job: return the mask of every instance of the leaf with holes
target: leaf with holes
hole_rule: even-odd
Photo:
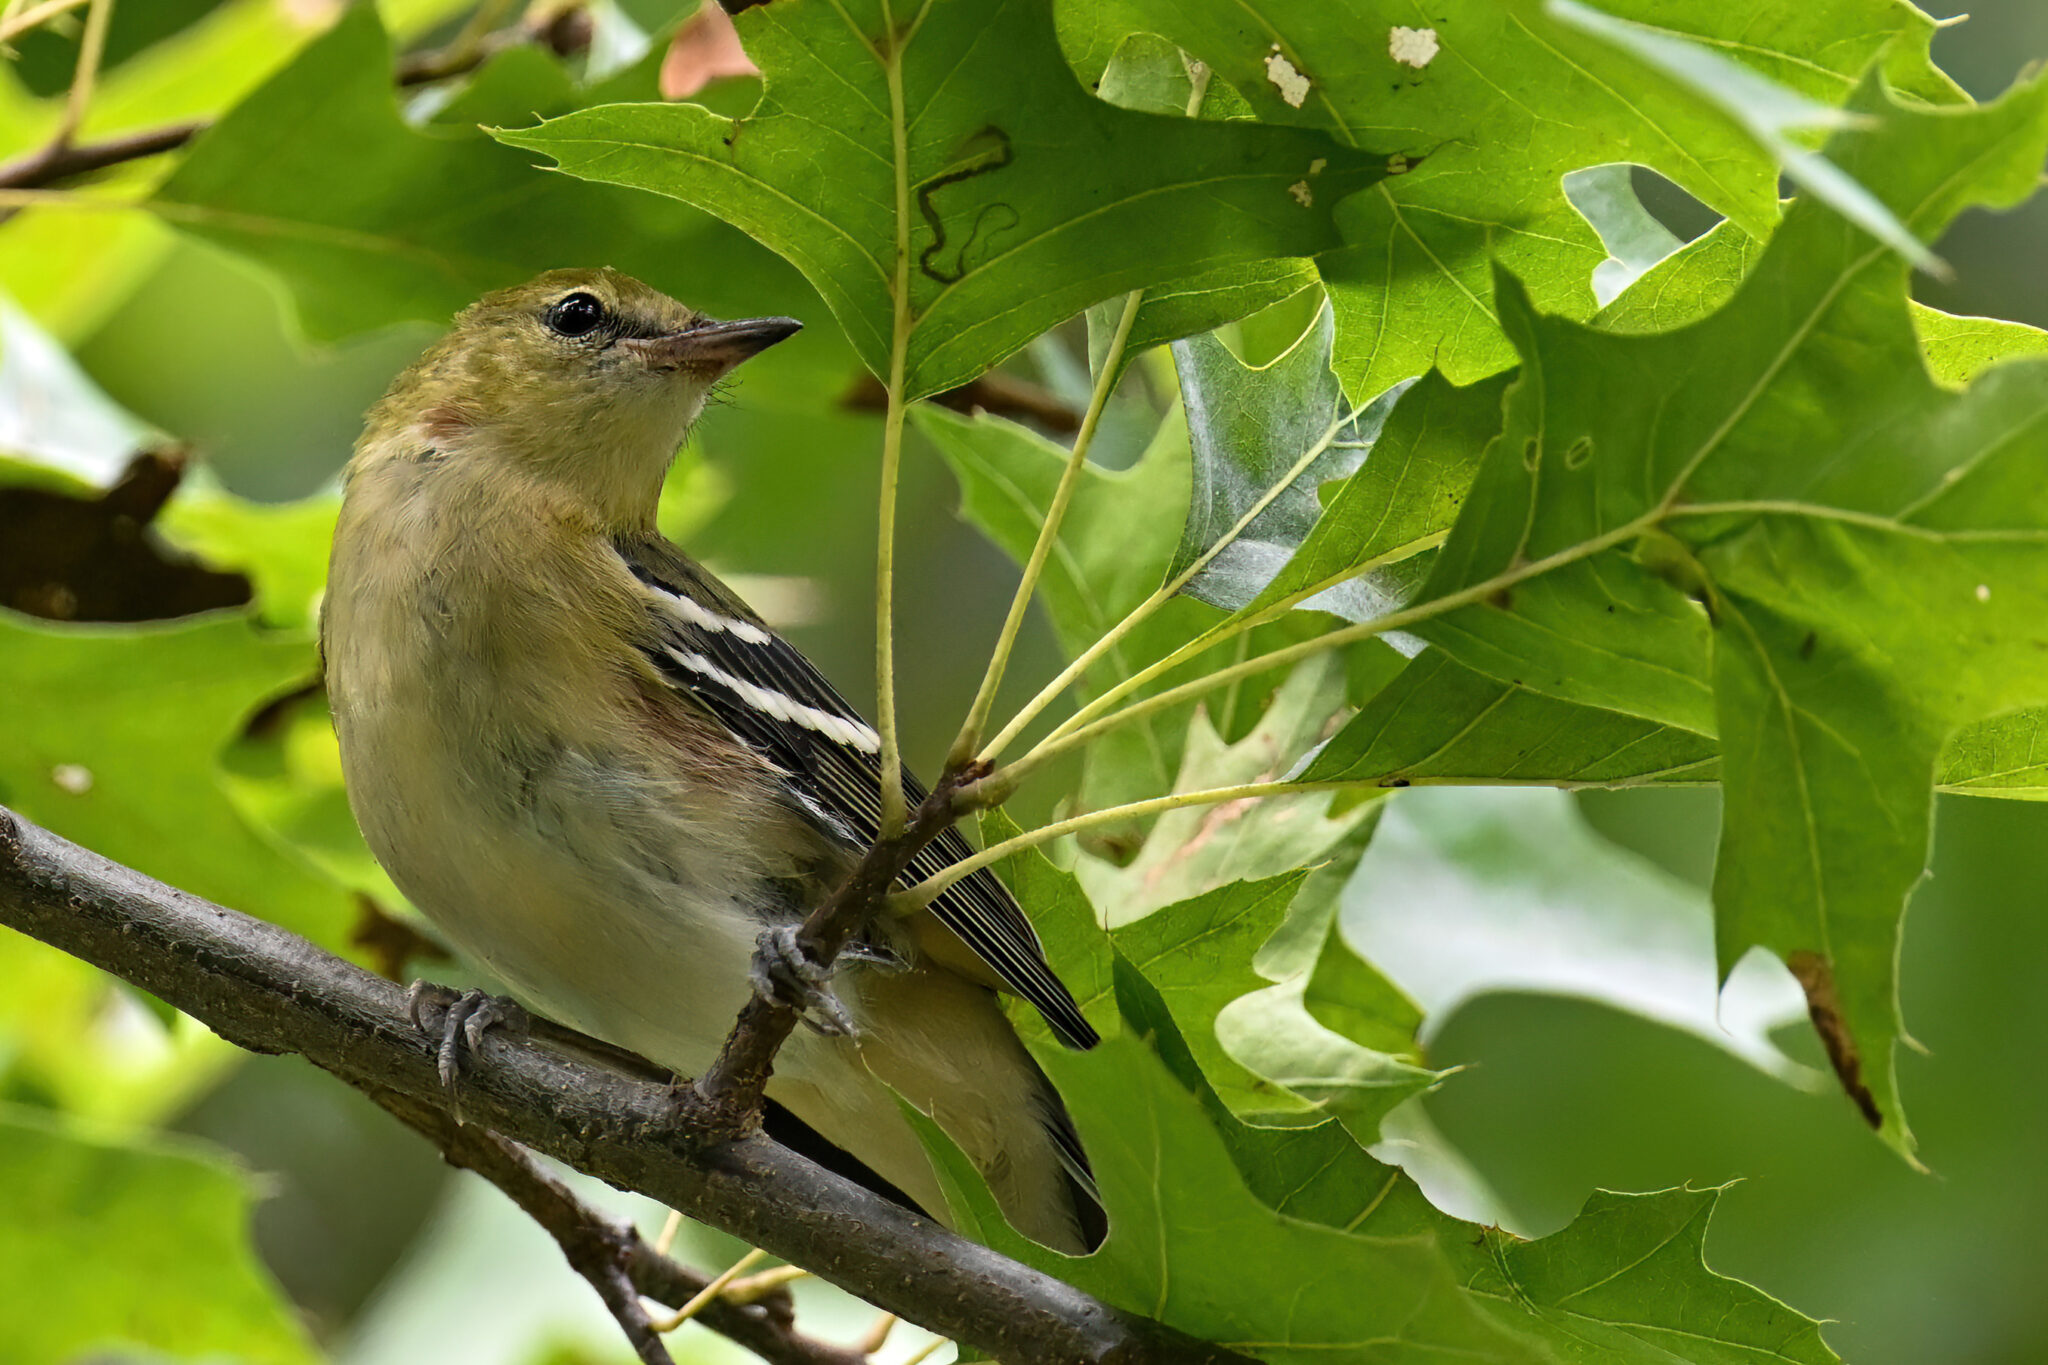
[[[2048,701],[2039,665],[2048,565],[2048,362],[2033,358],[1992,367],[1959,394],[1929,375],[1907,303],[1905,269],[1885,247],[1822,208],[1800,203],[1720,312],[1675,332],[1618,336],[1537,312],[1510,277],[1498,284],[1504,319],[1524,358],[1500,442],[1488,456],[1424,595],[1451,610],[1416,629],[1473,670],[1565,700],[1719,738],[1727,810],[1715,888],[1722,970],[1761,943],[1799,973],[1844,1087],[1892,1145],[1911,1153],[1891,1065],[1897,1033],[1896,936],[1903,901],[1925,868],[1932,787],[1946,738],[1967,723]],[[1928,238],[1970,204],[2014,204],[2034,190],[2048,143],[2048,82],[2035,80],[1981,110],[1912,110],[1869,91],[1860,102],[1872,125],[1835,138],[1828,154]]]
[[[1563,193],[1566,173],[1617,162],[1648,166],[1761,238],[1777,219],[1777,164],[1735,117],[1666,74],[1557,20],[1539,0],[1449,0],[1426,9],[1382,0],[1253,0],[1225,7],[1184,0],[1129,0],[1123,7],[1201,58],[1241,93],[1262,120],[1327,128],[1344,141],[1404,155],[1406,168],[1340,206],[1339,223],[1353,248],[1318,261],[1338,310],[1338,369],[1353,397],[1366,398],[1434,366],[1462,384],[1512,365],[1515,353],[1494,319],[1492,263],[1518,276],[1543,308],[1578,318],[1593,313],[1592,276],[1609,252]],[[1956,101],[1958,92],[1926,60],[1934,23],[1909,6],[1881,0],[1790,10],[1773,0],[1627,0],[1603,7],[1719,52],[1810,100],[1840,105],[1870,62],[1881,58],[1893,83],[1923,99]]]
[[[586,110],[499,137],[551,156],[572,175],[669,194],[725,218],[792,260],[826,299],[870,369],[889,377],[896,351],[906,397],[922,397],[967,381],[1057,323],[1103,298],[1242,262],[1313,255],[1338,245],[1331,206],[1380,176],[1385,159],[1344,148],[1317,132],[1198,121],[1122,110],[1091,97],[1075,80],[1056,45],[1049,0],[932,0],[898,13],[887,0],[852,0],[851,4],[758,5],[735,21],[767,84],[757,108],[735,120],[692,105],[632,105]]]

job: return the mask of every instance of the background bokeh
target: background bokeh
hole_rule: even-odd
[[[1491,1187],[1513,1228],[1534,1235],[1562,1226],[1595,1187],[1634,1190],[1731,1182],[1707,1242],[1710,1263],[1836,1322],[1829,1339],[1860,1365],[2028,1365],[2048,1359],[2048,1260],[2039,1249],[2048,1191],[2048,808],[1946,797],[1939,811],[1934,875],[1915,899],[1903,949],[1904,1015],[1926,1052],[1904,1055],[1901,1080],[1931,1174],[1915,1173],[1869,1135],[1837,1092],[1792,1088],[1697,1038],[1597,1004],[1534,993],[1483,995],[1436,1024],[1431,1061],[1466,1068],[1427,1102],[1430,1116]],[[485,1186],[445,1171],[425,1147],[345,1089],[293,1060],[254,1059],[176,1121],[275,1176],[258,1221],[264,1255],[343,1362],[444,1360],[487,1365],[627,1359],[612,1328],[547,1240]],[[121,405],[197,447],[228,487],[262,500],[300,497],[330,481],[345,458],[361,412],[431,333],[411,327],[319,351],[300,344],[279,295],[246,265],[180,238],[143,282],[72,343],[83,366]],[[690,545],[723,571],[800,581],[789,597],[796,640],[857,697],[867,688],[874,417],[818,410],[817,391],[849,386],[856,367],[826,326],[762,359],[703,425],[700,442],[723,498]],[[930,450],[914,450],[905,471],[900,643],[908,751],[931,763],[963,706],[1013,579],[1010,565],[953,516],[953,484]],[[2016,213],[1968,216],[1940,248],[1956,277],[1920,283],[1927,303],[2048,325],[2048,199]],[[1672,791],[1585,794],[1577,807],[1596,830],[1680,879],[1704,886],[1719,817],[1715,795]],[[2048,3],[1988,0],[1937,40],[1936,57],[1977,96],[1991,95],[2048,48]],[[804,1313],[820,1331],[849,1330],[864,1311],[822,1290],[805,1290]],[[1043,678],[1054,660],[1050,642],[1036,625],[1013,678]],[[723,1238],[694,1234],[686,1254],[708,1266],[739,1253]],[[63,59],[25,45],[30,79],[62,82]],[[204,0],[150,0],[122,9],[174,19]],[[1804,1029],[1784,1030],[1785,1048],[1813,1060]],[[682,1339],[710,1360],[726,1350],[702,1335]]]

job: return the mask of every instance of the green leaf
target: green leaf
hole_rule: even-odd
[[[1760,1365],[1767,1361],[1822,1365],[1834,1361],[1812,1321],[1706,1268],[1700,1256],[1713,1193],[1677,1191],[1645,1196],[1596,1195],[1581,1222],[1533,1243],[1440,1214],[1399,1170],[1374,1161],[1337,1123],[1291,1128],[1255,1128],[1233,1118],[1204,1083],[1159,993],[1126,961],[1118,960],[1114,1004],[1128,1026],[1089,1054],[1045,1046],[1037,1052],[1066,1099],[1090,1155],[1110,1219],[1109,1240],[1089,1258],[1068,1258],[1021,1238],[1006,1226],[978,1174],[937,1126],[906,1110],[942,1174],[958,1225],[1005,1253],[1039,1266],[1115,1304],[1272,1362],[1319,1361],[1405,1362],[1441,1356],[1492,1362],[1571,1360],[1586,1365]],[[1106,947],[1090,912],[1072,912],[1041,926],[1056,964]]]
[[[1213,332],[1174,343],[1173,350],[1190,437],[1193,475],[1189,511],[1166,576],[1172,580],[1207,561],[1181,591],[1228,611],[1243,607],[1263,591],[1315,525],[1321,513],[1319,486],[1356,470],[1385,418],[1385,405],[1340,427],[1344,397],[1328,362],[1334,327],[1326,306],[1291,347],[1265,366],[1244,365]],[[1317,605],[1340,614],[1369,613],[1355,582]]]
[[[1630,785],[1643,782],[1702,785],[1718,780],[1718,747],[1710,737],[1625,714],[1575,704],[1472,671],[1441,650],[1431,650],[1414,660],[1323,745],[1300,775],[1300,781],[1367,781],[1389,788],[1436,784],[1538,783],[1563,787]]]
[[[190,893],[269,919],[328,946],[339,946],[351,914],[344,892],[250,827],[223,788],[219,756],[263,703],[317,676],[318,666],[311,640],[302,635],[261,633],[240,617],[216,615],[170,625],[141,627],[54,627],[0,614],[0,676],[7,678],[11,702],[0,727],[0,802],[76,842]]]
[[[213,119],[232,109],[328,27],[333,15],[322,7],[280,4],[273,0],[225,0],[173,35],[155,42],[101,73],[77,140],[89,142],[183,122]],[[172,237],[147,211],[77,211],[76,205],[56,204],[25,208],[0,226],[0,288],[57,334],[72,340],[89,336],[161,261]],[[63,116],[64,94],[37,100],[15,82],[11,64],[0,66],[0,161],[45,143]],[[69,193],[101,199],[146,197],[174,164],[167,158],[146,158],[110,168]],[[400,39],[414,39],[462,7],[465,0],[384,0],[379,9]]]
[[[167,222],[269,267],[284,280],[308,332],[324,340],[409,319],[443,320],[485,292],[568,262],[608,263],[727,316],[804,308],[809,295],[773,258],[721,224],[670,202],[536,174],[522,155],[471,130],[412,126],[402,119],[393,86],[391,45],[372,6],[354,6],[329,31],[204,135],[152,203]],[[515,49],[486,66],[462,101],[465,109],[507,116],[566,110],[589,100],[651,96],[659,54],[589,91],[577,91],[553,62]],[[349,175],[332,174],[338,147],[347,147]]]
[[[118,1143],[74,1134],[29,1110],[0,1110],[0,1277],[9,1287],[0,1298],[0,1334],[15,1365],[56,1365],[136,1351],[185,1362],[232,1360],[250,1365],[299,1365],[319,1358],[292,1309],[252,1251],[249,1225],[256,1192],[248,1175],[189,1145]]]
[[[1389,1045],[1402,1017],[1391,986],[1364,1007],[1382,1011],[1392,1023],[1363,1035],[1329,1027],[1304,1008],[1303,991],[1328,931],[1332,909],[1369,839],[1377,811],[1368,803],[1333,811],[1326,792],[1186,808],[1162,815],[1127,867],[1085,854],[1075,865],[1080,883],[1109,914],[1114,944],[1163,997],[1206,1081],[1233,1111],[1267,1123],[1297,1123],[1334,1115],[1368,1142],[1391,1107],[1433,1085],[1439,1076],[1422,1065],[1412,1032]],[[1343,708],[1346,680],[1339,662],[1324,656],[1304,663],[1284,682],[1256,726],[1238,744],[1226,745],[1201,711],[1192,718],[1176,792],[1267,780],[1291,767]]]
[[[899,24],[883,0],[855,0],[843,5],[769,5],[746,10],[735,21],[766,82],[760,105],[737,121],[685,104],[592,109],[499,137],[551,155],[570,174],[670,194],[727,219],[793,261],[830,304],[863,360],[878,376],[891,374],[892,338],[902,341],[905,394],[914,399],[964,383],[1052,326],[1103,298],[1262,258],[1310,256],[1338,245],[1330,205],[1379,176],[1382,160],[1348,151],[1317,133],[1136,114],[1095,100],[1076,83],[1057,49],[1048,0],[932,0]]]
[[[1117,375],[1147,349],[1221,327],[1321,283],[1311,260],[1282,257],[1228,264],[1187,279],[1146,287],[1132,322]],[[1129,33],[1123,39],[1096,82],[1096,93],[1104,100],[1124,108],[1160,115],[1189,116],[1191,111],[1211,119],[1241,110],[1242,103],[1229,88],[1203,74],[1198,94],[1189,58],[1176,46],[1152,34]],[[1091,367],[1098,372],[1125,308],[1125,299],[1114,296],[1090,307],[1086,313]],[[1059,20],[1064,30],[1076,6],[1061,6]]]
[[[1299,867],[1333,866],[1329,884],[1312,888],[1298,900],[1303,913],[1328,904],[1370,832],[1371,809],[1359,805],[1331,815],[1329,793],[1309,793],[1172,810],[1161,815],[1139,853],[1122,866],[1094,856],[1082,859],[1075,870],[1094,903],[1111,908],[1110,928],[1134,922],[1164,907],[1238,880],[1270,878]],[[1341,661],[1325,655],[1304,662],[1285,679],[1253,729],[1234,745],[1226,743],[1204,710],[1192,718],[1173,792],[1197,791],[1274,780],[1292,768],[1345,709],[1346,679]],[[1307,965],[1321,942],[1320,919],[1288,968]]]
[[[1131,0],[1143,24],[1195,53],[1242,94],[1262,121],[1323,126],[1345,140],[1404,155],[1409,168],[1339,206],[1339,224],[1353,249],[1318,259],[1338,312],[1337,366],[1349,392],[1363,399],[1434,366],[1461,384],[1506,368],[1515,355],[1493,318],[1493,262],[1518,276],[1544,309],[1583,319],[1593,311],[1592,275],[1609,253],[1564,196],[1563,176],[1588,167],[1631,162],[1649,167],[1761,238],[1776,220],[1777,166],[1726,110],[1634,59],[1552,18],[1540,0],[1454,0],[1423,10],[1379,0],[1258,0],[1222,7],[1187,0]],[[1839,105],[1867,66],[1882,55],[1893,82],[1928,100],[1960,98],[1925,58],[1933,21],[1892,0],[1858,0],[1792,12],[1770,0],[1627,0],[1607,8],[1729,55],[1808,99]],[[1407,30],[1406,63],[1393,55],[1399,30]]]
[[[1164,422],[1138,461],[1126,470],[1110,471],[1091,463],[1085,467],[1040,583],[1038,597],[1065,656],[1076,657],[1150,595],[1164,578],[1188,501],[1189,459],[1186,428],[1175,415]],[[913,408],[912,419],[946,459],[961,487],[961,515],[1019,564],[1028,559],[1067,457],[1067,450],[1013,423],[986,415],[965,419],[929,404]],[[1180,741],[1191,708],[1181,708],[1144,724],[1127,727],[1092,748],[1083,802],[1099,808],[1156,795],[1168,789],[1179,761]],[[1190,638],[1213,613],[1190,599],[1169,603],[1109,652],[1075,690],[1085,700],[1122,681]]]
[[[1697,94],[1736,121],[1806,194],[1829,206],[1922,269],[1940,270],[1945,268],[1889,209],[1832,162],[1798,143],[1800,134],[1851,127],[1854,120],[1841,110],[1800,95],[1705,47],[1646,25],[1619,20],[1573,0],[1546,0],[1546,12],[1552,17],[1630,53]]]
[[[1294,599],[1314,609],[1340,610],[1358,620],[1376,604],[1383,611],[1405,599],[1413,587],[1414,559],[1436,548],[1454,523],[1487,445],[1498,433],[1505,380],[1488,381],[1459,391],[1433,371],[1401,392],[1361,467],[1327,497],[1327,507],[1285,565],[1241,614],[1253,614]],[[1348,603],[1338,589],[1353,582],[1364,588]]]
[[[1941,384],[1963,387],[1992,365],[2025,356],[2048,354],[2048,332],[2020,323],[1991,318],[1954,316],[1915,302],[1911,307],[1911,316],[1932,374]]]
[[[1844,1085],[1893,1146],[1911,1152],[1891,1066],[1897,1032],[1896,934],[1903,901],[1924,868],[1932,784],[1945,737],[1967,723],[2048,701],[2033,644],[2039,632],[2048,366],[2035,359],[1993,367],[1958,395],[1928,375],[1906,302],[1904,267],[1879,244],[1814,204],[1800,203],[1722,310],[1677,332],[1617,336],[1537,313],[1510,280],[1498,292],[1524,362],[1500,444],[1490,452],[1426,594],[1468,604],[1418,629],[1469,667],[1568,700],[1719,737],[1728,796],[1716,890],[1723,970],[1758,943],[1772,948],[1800,974]],[[2036,81],[1977,111],[1916,111],[1871,97],[1872,127],[1837,137],[1828,154],[1928,236],[1971,203],[2013,204],[2034,190],[2048,143],[2048,85]]]

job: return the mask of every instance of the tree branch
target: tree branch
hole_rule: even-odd
[[[666,1087],[542,1036],[521,1039],[493,1032],[473,1051],[461,1094],[465,1116],[510,1139],[744,1239],[910,1321],[1006,1360],[1072,1365],[1250,1365],[1247,1358],[1110,1307],[1063,1282],[981,1247],[804,1160],[756,1132],[732,1142],[675,1112]],[[0,921],[141,987],[250,1051],[299,1054],[390,1107],[395,1101],[454,1125],[435,1067],[435,1046],[409,1020],[402,989],[276,926],[166,887],[0,809]]]

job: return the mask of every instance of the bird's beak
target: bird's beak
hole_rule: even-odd
[[[799,331],[803,324],[786,316],[730,321],[702,319],[677,332],[654,337],[626,338],[621,344],[642,357],[651,368],[663,370],[687,369],[702,372],[722,373]]]

